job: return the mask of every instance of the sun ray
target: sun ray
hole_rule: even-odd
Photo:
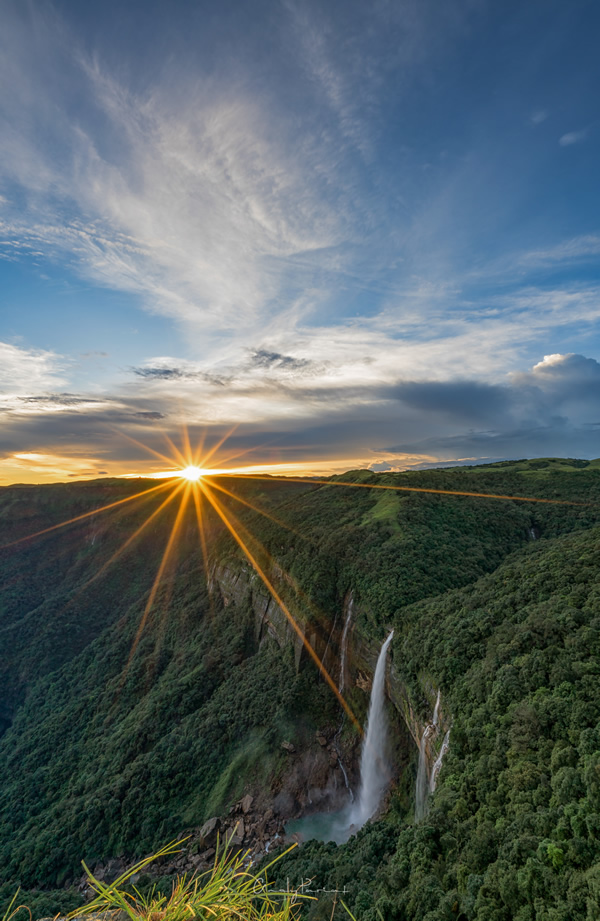
[[[274,523],[283,528],[288,530],[292,533],[312,546],[316,548],[316,543],[299,531],[251,503],[242,499],[234,493],[217,484],[212,478],[209,483],[205,484],[212,489],[217,489],[247,506],[253,511],[266,517]],[[295,591],[299,594],[310,609],[316,616],[320,622],[325,622],[327,618],[323,611],[318,609],[298,583],[288,573],[287,578],[293,586]],[[248,530],[244,528],[248,535]]]
[[[173,458],[175,458],[176,463],[180,464],[183,466],[187,466],[188,462],[184,456],[175,445],[169,436],[165,433],[163,433],[164,438],[167,443],[171,449],[173,453]]]
[[[121,681],[122,686],[144,629],[166,567],[168,562],[187,506],[191,485],[185,484],[184,493],[182,497],[175,521],[173,525],[156,575],[139,625],[137,630]]]
[[[216,489],[234,499],[240,503],[246,506],[255,512],[267,518],[274,523],[283,528],[301,537],[303,536],[296,529],[277,518],[268,512],[228,490],[224,487],[216,483],[214,479],[211,479],[210,488]]]
[[[309,486],[313,485],[324,486],[387,490],[408,492],[470,497],[527,502],[531,502],[577,506],[586,506],[590,503],[585,503],[568,500],[486,493],[418,487],[414,487],[378,484],[359,483],[322,479],[286,477],[286,482],[299,483]],[[273,477],[250,474],[238,474],[238,476],[245,476],[249,479],[267,480],[272,483]]]
[[[70,603],[83,592],[82,591],[98,579],[126,550],[152,521],[156,518],[165,507],[176,498],[176,497],[186,485],[182,482],[173,488],[173,491],[126,540],[88,581],[84,583],[75,596],[71,599]]]
[[[200,488],[197,486],[192,490],[200,539],[201,549],[208,593],[211,619],[214,619],[214,604],[209,569],[209,561],[205,530],[204,525],[204,517],[202,513]]]
[[[262,444],[253,446],[249,448],[245,448],[226,455],[222,455],[219,462],[222,465],[228,464],[232,461],[242,457],[244,457],[262,449],[263,448],[268,447],[269,443],[262,443]]]
[[[204,466],[208,465],[209,461],[229,438],[231,437],[238,427],[238,424],[236,424],[213,446],[203,459],[203,464]]]
[[[195,451],[192,455],[192,465],[196,466],[200,466],[202,456],[204,448],[204,444],[206,439],[206,430],[203,430],[200,437]]]
[[[361,735],[363,730],[352,710],[342,695],[299,625],[287,606],[247,545],[230,522],[227,516],[221,507],[221,503],[210,494],[210,490],[200,481],[200,488],[248,559],[267,589],[278,604],[314,662],[345,711]]]
[[[166,463],[171,464],[175,463],[174,458],[163,454],[159,452],[128,434],[117,429],[112,429],[115,433],[128,440],[145,451],[150,453]]]
[[[168,483],[161,483],[159,486],[153,487],[135,494],[108,504],[99,508],[82,514],[57,524],[25,536],[16,540],[0,546],[0,550],[6,549],[28,540],[38,537],[77,522],[93,516],[156,492],[170,488],[172,484]]]
[[[185,422],[182,426],[182,432],[183,454],[186,460],[186,465],[193,466],[199,466],[194,463],[194,457],[190,442],[188,428]]]

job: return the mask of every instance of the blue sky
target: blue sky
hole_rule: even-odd
[[[600,424],[600,243],[598,6],[593,0],[508,2],[417,0],[386,2],[71,2],[3,1],[0,11],[0,483],[152,471],[158,460],[129,439],[163,450],[165,433],[178,439],[182,424],[213,441],[236,424],[228,449],[249,451],[243,463],[291,465],[280,469],[326,473],[358,466],[399,469],[424,464],[542,455],[597,456]]]

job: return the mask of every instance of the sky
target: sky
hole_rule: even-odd
[[[153,473],[178,466],[168,442],[213,445],[228,436],[210,462],[224,468],[249,466],[278,473],[330,474],[357,467],[386,470],[537,456],[600,456],[600,57],[597,53],[600,13],[596,0],[453,0],[211,0],[55,0],[0,0],[0,484]]]

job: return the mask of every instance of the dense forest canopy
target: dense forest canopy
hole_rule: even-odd
[[[323,889],[347,888],[347,902],[359,919],[470,919],[481,921],[589,921],[600,914],[600,587],[600,462],[540,459],[474,467],[387,474],[353,471],[326,484],[223,477],[223,485],[250,505],[222,497],[286,603],[320,637],[328,638],[351,591],[357,606],[353,642],[377,646],[393,625],[392,661],[419,716],[426,718],[428,684],[440,689],[452,720],[451,743],[425,820],[414,822],[415,757],[402,766],[383,815],[343,846],[310,842],[283,861],[281,880],[313,879]],[[308,657],[296,659],[293,647],[256,635],[256,599],[261,584],[248,577],[246,594],[227,604],[215,572],[249,573],[249,563],[215,514],[206,516],[208,559],[205,564],[192,515],[182,526],[178,546],[137,644],[135,637],[176,511],[169,505],[109,567],[112,557],[162,501],[155,493],[51,531],[45,529],[132,495],[145,484],[109,480],[47,487],[12,487],[0,491],[0,538],[3,575],[0,599],[0,891],[5,898],[22,884],[38,914],[76,905],[77,894],[69,888],[83,857],[89,863],[115,855],[138,856],[228,808],[247,788],[269,790],[285,768],[284,740],[302,750],[320,727],[340,723],[340,707]],[[557,504],[365,488],[374,485],[485,493],[558,500]],[[359,719],[364,720],[368,694],[354,683],[347,695]],[[325,896],[304,910],[305,918],[330,918],[332,897]]]

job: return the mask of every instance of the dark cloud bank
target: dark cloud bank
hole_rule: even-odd
[[[547,455],[593,457],[600,456],[600,363],[578,354],[549,356],[527,373],[514,374],[502,385],[469,380],[435,381],[398,381],[391,386],[349,387],[332,400],[330,391],[311,391],[310,414],[299,418],[297,413],[239,427],[227,444],[231,451],[249,451],[237,463],[302,462],[364,458],[364,463],[393,463],[395,455],[423,455],[440,461],[483,460]],[[61,449],[75,444],[114,462],[148,461],[149,456],[122,436],[130,433],[149,446],[165,451],[164,432],[179,440],[178,427],[170,424],[175,401],[167,383],[176,377],[177,368],[135,369],[139,378],[165,381],[165,393],[154,391],[151,400],[140,390],[118,398],[121,409],[95,409],[86,397],[74,394],[57,395],[65,411],[35,414],[9,413],[0,432],[0,449],[4,454],[16,451]],[[252,359],[268,370],[286,359],[274,353],[257,352]],[[229,428],[224,424],[209,427],[207,445]],[[197,387],[217,391],[212,375],[205,375]],[[202,426],[191,427],[191,438],[200,438]],[[255,383],[257,397],[265,383],[258,379]],[[42,406],[46,396],[30,398]],[[252,396],[252,388],[245,384],[245,396]],[[89,405],[78,410],[81,400]],[[303,395],[297,391],[292,402]]]

